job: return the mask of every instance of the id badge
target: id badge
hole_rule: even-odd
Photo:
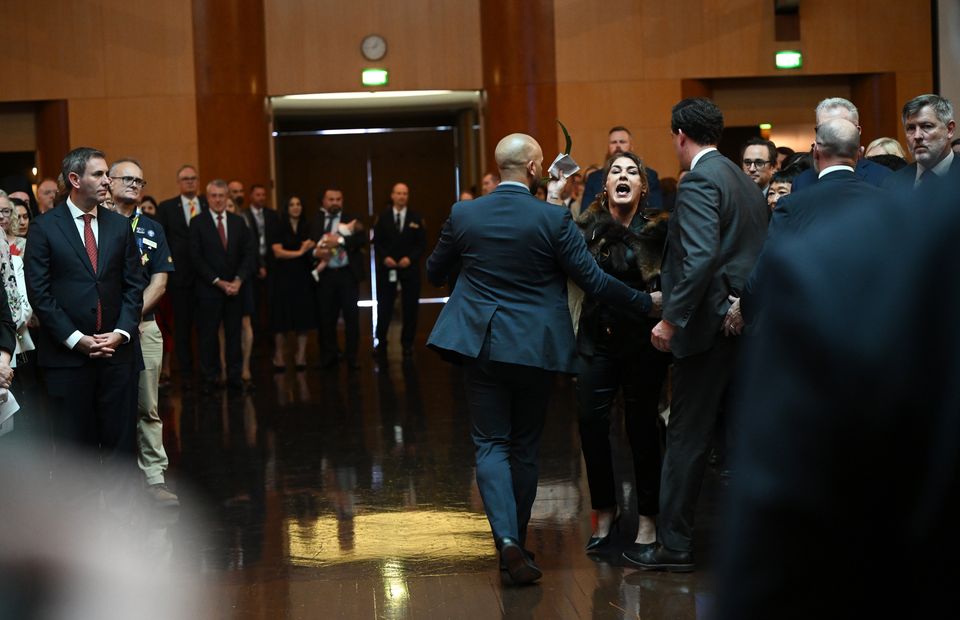
[[[388,282],[393,283],[397,282],[397,270],[393,269],[390,269],[388,273]]]

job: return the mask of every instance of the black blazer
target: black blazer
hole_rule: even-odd
[[[722,321],[731,303],[727,296],[741,293],[765,238],[769,211],[763,193],[741,169],[716,150],[702,156],[695,168],[686,175],[678,188],[677,203],[668,226],[668,237],[662,275],[663,299],[663,318],[678,327],[671,342],[672,352],[679,358],[709,350],[721,332]]]
[[[38,218],[30,225],[25,261],[25,274],[29,300],[41,324],[37,345],[39,365],[49,367],[79,367],[89,359],[75,350],[67,349],[63,342],[77,330],[87,336],[96,333],[96,307],[99,298],[102,314],[101,334],[121,329],[137,340],[142,306],[142,294],[147,282],[133,232],[127,218],[102,208],[98,208],[98,270],[94,273],[76,225],[66,204],[62,202],[42,218]],[[106,363],[133,363],[136,346],[126,342]]]
[[[166,200],[158,204],[156,221],[162,225],[174,263],[175,270],[169,274],[168,287],[185,287],[192,286],[194,281],[194,272],[190,250],[190,243],[189,226],[184,216],[180,195]],[[208,205],[204,196],[198,196],[201,214],[207,211]]]
[[[830,220],[846,209],[876,205],[881,201],[883,190],[865,181],[853,171],[835,171],[823,177],[803,191],[785,196],[778,203],[772,214],[766,239],[755,266],[748,279],[741,298],[741,311],[747,323],[752,323],[761,311],[756,298],[756,289],[766,267],[766,256],[770,250],[793,236],[800,234],[821,220]]]
[[[254,217],[250,208],[245,208],[240,214],[246,222],[255,236],[257,264],[257,268],[269,268],[273,261],[273,255],[270,248],[272,231],[279,225],[280,220],[279,215],[275,210],[268,208],[262,209],[264,218],[264,230],[261,231],[255,217]],[[259,238],[262,232],[266,245],[266,252],[262,257],[259,253]]]
[[[341,212],[340,224],[349,224],[357,220],[357,224],[354,234],[344,237],[344,248],[347,254],[348,262],[351,272],[359,282],[365,280],[368,269],[362,249],[368,242],[368,231],[357,218],[345,212]],[[316,214],[310,221],[310,238],[318,243],[323,235],[325,226],[325,214],[321,209]]]
[[[718,552],[715,618],[743,620],[775,618],[933,618],[956,606],[955,587],[960,575],[955,552],[960,546],[960,417],[956,414],[960,395],[960,330],[955,328],[960,309],[960,262],[956,259],[960,225],[956,188],[944,188],[941,196],[917,203],[886,191],[901,204],[876,204],[820,221],[772,250],[762,288],[769,293],[763,321],[745,344],[737,411],[737,455]],[[910,567],[905,571],[892,568],[891,552],[898,566]]]
[[[856,176],[867,183],[878,187],[883,186],[893,173],[890,169],[865,158],[861,158],[857,162],[855,169]],[[808,168],[795,178],[792,184],[792,194],[815,184],[818,180],[818,172],[813,168]]]
[[[408,207],[402,232],[397,230],[392,207],[381,212],[374,226],[374,247],[376,252],[377,266],[378,271],[385,271],[383,260],[388,256],[398,260],[404,257],[408,257],[412,263],[409,269],[419,272],[418,262],[425,250],[426,240],[423,221],[420,215]]]
[[[918,165],[915,161],[913,163],[895,172],[887,177],[883,184],[883,188],[898,192],[911,192],[914,188]],[[951,179],[955,184],[960,182],[960,156],[955,154],[951,165],[946,176]],[[938,182],[944,180],[937,178]]]
[[[212,281],[217,278],[228,281],[238,278],[246,282],[254,276],[257,266],[257,241],[252,232],[242,217],[224,211],[227,240],[227,249],[222,246],[212,212],[206,212],[194,218],[189,228],[192,263],[196,275],[195,282],[197,296],[203,298],[218,298],[225,295]]]
[[[13,356],[17,343],[17,331],[16,324],[13,320],[5,287],[0,286],[0,350],[6,351]]]

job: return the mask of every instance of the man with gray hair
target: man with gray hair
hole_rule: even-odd
[[[209,210],[190,220],[190,253],[196,276],[197,325],[199,336],[201,369],[204,391],[208,392],[222,386],[220,380],[221,371],[218,334],[220,324],[224,326],[227,379],[230,391],[242,391],[242,373],[241,329],[243,305],[239,294],[241,285],[255,275],[258,255],[257,240],[241,216],[226,212],[228,189],[226,181],[218,179],[207,184],[206,193]]]
[[[772,247],[778,247],[787,239],[801,234],[816,222],[828,218],[836,217],[839,212],[852,208],[863,208],[879,202],[884,192],[857,176],[855,169],[860,149],[860,130],[852,121],[836,117],[819,124],[813,149],[814,169],[817,175],[815,183],[802,193],[794,192],[780,200],[772,214],[764,246],[745,286],[743,294],[737,305],[742,319],[734,312],[727,315],[723,327],[726,332],[739,333],[744,319],[751,324],[759,314],[763,296],[757,293],[757,283],[762,281],[766,263],[765,257]]]
[[[900,191],[918,188],[923,184],[948,176],[960,181],[960,160],[950,148],[956,126],[952,104],[946,98],[933,94],[924,94],[909,101],[903,106],[902,117],[908,148],[914,159],[914,163],[900,170],[889,178],[885,186]]]
[[[847,120],[855,125],[859,134],[861,129],[859,125],[859,114],[855,105],[847,99],[836,97],[823,99],[816,107],[816,124],[818,129],[821,124],[831,119],[838,118]],[[854,172],[856,176],[874,186],[880,186],[891,173],[890,169],[863,158],[855,159]],[[818,174],[815,169],[808,169],[802,173],[793,181],[792,192],[794,193],[811,185],[818,180]]]

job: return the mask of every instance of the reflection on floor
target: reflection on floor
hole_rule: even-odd
[[[573,384],[559,377],[542,446],[541,481],[528,543],[545,573],[541,584],[518,589],[501,585],[494,550],[474,479],[473,458],[459,372],[421,346],[413,361],[404,363],[398,358],[379,365],[368,356],[358,372],[309,370],[256,376],[257,391],[234,399],[224,394],[181,394],[176,385],[162,399],[167,451],[171,458],[170,481],[198,498],[181,508],[186,519],[199,518],[204,542],[174,537],[174,551],[183,563],[214,582],[217,613],[222,618],[667,618],[703,618],[710,599],[707,570],[685,575],[646,573],[622,566],[617,548],[594,560],[582,552],[590,532],[589,505],[579,450]],[[713,538],[716,495],[723,490],[712,473],[705,486],[698,531],[702,541]],[[636,530],[636,517],[628,513],[622,531],[621,549]],[[623,505],[632,506],[630,480],[623,482]],[[709,563],[709,548],[697,549],[699,563]],[[615,449],[626,456],[630,453],[618,436]],[[268,367],[270,357],[261,353],[258,366]]]

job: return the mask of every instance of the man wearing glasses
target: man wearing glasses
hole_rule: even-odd
[[[778,168],[777,161],[777,151],[774,143],[759,137],[755,137],[748,140],[741,150],[741,162],[743,170],[757,185],[766,197],[772,176]]]
[[[194,282],[195,278],[190,252],[189,224],[194,217],[207,210],[206,198],[198,195],[199,186],[197,169],[191,165],[184,165],[177,171],[178,196],[164,201],[158,206],[157,220],[164,229],[174,263],[178,268],[170,275],[168,285],[174,319],[175,350],[181,376],[181,388],[187,390],[192,387],[193,367],[193,330],[195,318],[196,295]]]
[[[171,508],[179,506],[178,498],[165,485],[164,473],[169,463],[162,441],[162,422],[158,413],[159,375],[163,352],[163,339],[154,316],[155,309],[166,288],[168,273],[174,272],[174,266],[162,227],[148,217],[142,215],[139,206],[146,183],[140,163],[131,159],[123,159],[112,164],[109,173],[112,182],[111,193],[116,211],[127,218],[135,237],[147,282],[144,292],[140,328],[140,343],[144,366],[139,375],[137,395],[137,451],[139,468],[143,471],[148,494],[158,507]]]

